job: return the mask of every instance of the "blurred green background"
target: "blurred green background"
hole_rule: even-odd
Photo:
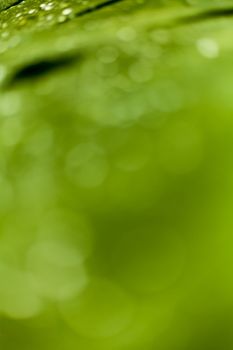
[[[21,2],[0,0],[0,262],[0,348],[6,350],[77,350],[229,350],[233,348],[233,122],[233,0],[211,0],[63,0],[26,0]]]

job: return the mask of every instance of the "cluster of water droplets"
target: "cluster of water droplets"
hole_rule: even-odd
[[[51,1],[44,2],[42,1],[24,1],[19,4],[11,8],[7,11],[1,12],[1,25],[2,29],[6,29],[9,27],[10,30],[14,29],[18,29],[26,27],[30,28],[30,24],[39,28],[45,28],[47,25],[52,24],[64,22],[68,19],[71,18],[74,10],[74,5],[72,1],[63,2]]]

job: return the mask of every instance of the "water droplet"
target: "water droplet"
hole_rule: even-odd
[[[207,58],[212,59],[217,58],[219,55],[219,48],[218,43],[214,40],[210,38],[202,38],[197,41],[197,48],[201,55]]]
[[[133,312],[133,305],[131,300],[127,294],[118,286],[109,281],[101,279],[92,279],[89,284],[80,295],[61,304],[60,307],[61,312],[67,324],[79,334],[83,336],[94,338],[104,338],[113,336],[118,334],[128,326],[132,320]]]

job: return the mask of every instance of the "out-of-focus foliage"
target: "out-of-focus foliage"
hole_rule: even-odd
[[[233,173],[232,163],[233,143],[233,64],[232,23],[233,1],[211,0],[98,0],[27,0],[20,2],[0,0],[0,172],[0,347],[5,350],[65,350],[197,350],[232,349],[233,259],[232,217]]]

